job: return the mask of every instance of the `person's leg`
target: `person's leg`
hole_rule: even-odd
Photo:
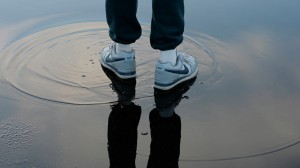
[[[164,90],[168,90],[183,82],[192,78],[196,76],[198,71],[198,65],[197,60],[193,57],[187,54],[177,52],[176,47],[181,44],[183,40],[184,24],[184,0],[153,0],[153,13],[151,25],[151,30],[150,41],[152,48],[160,50],[160,54],[159,59],[156,65],[155,76],[155,80],[154,87],[158,89]]]
[[[109,28],[109,36],[115,43],[103,49],[100,56],[100,61],[101,65],[111,70],[122,79],[132,78],[136,76],[135,51],[131,48],[130,44],[135,42],[141,35],[141,27],[136,17],[137,7],[137,0],[106,0],[106,13],[107,21]]]
[[[106,15],[107,21],[109,28],[109,35],[112,40],[117,43],[126,44],[130,44],[135,42],[141,35],[141,27],[136,17],[137,8],[138,4],[137,0],[106,0]]]
[[[180,44],[181,44],[183,40],[184,24],[184,0],[153,0],[152,3],[152,8],[153,12],[151,26],[151,30],[150,41],[151,45],[154,49],[158,49],[162,51],[174,49]]]

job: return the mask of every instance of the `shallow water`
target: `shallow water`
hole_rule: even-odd
[[[109,45],[111,42],[107,34],[108,29],[106,23],[102,22],[87,22],[67,25],[45,30],[22,39],[7,47],[2,53],[2,59],[6,61],[1,65],[4,78],[14,88],[20,92],[28,95],[34,97],[54,102],[79,105],[90,104],[106,104],[114,101],[115,97],[111,94],[111,90],[108,85],[110,82],[100,68],[99,59],[99,54],[102,48]],[[133,46],[139,56],[137,60],[137,67],[139,82],[137,86],[137,93],[136,98],[142,98],[151,96],[153,92],[151,88],[155,64],[157,52],[152,49],[148,44],[149,34],[149,28],[145,26],[143,36]],[[183,51],[197,56],[200,61],[199,65],[202,70],[199,75],[204,83],[217,75],[217,68],[213,57],[205,48],[187,36],[186,39],[179,48]],[[44,86],[42,90],[39,86]]]
[[[299,117],[300,83],[299,67],[300,61],[299,53],[300,43],[299,24],[296,20],[300,14],[296,7],[300,3],[292,0],[282,1],[247,2],[231,0],[227,2],[203,1],[186,1],[186,22],[185,41],[177,48],[197,57],[200,69],[196,82],[186,94],[190,98],[182,100],[176,110],[182,121],[182,134],[180,164],[182,168],[201,167],[222,167],[295,168],[300,166],[298,157],[300,153]],[[110,111],[110,104],[118,99],[109,86],[110,82],[101,69],[98,60],[98,55],[102,48],[110,43],[105,20],[103,1],[77,2],[67,0],[59,1],[36,2],[33,8],[33,0],[22,2],[2,0],[0,10],[0,127],[0,167],[108,167],[109,163],[107,151],[107,121]],[[153,79],[153,69],[158,54],[149,45],[149,27],[151,12],[148,2],[140,1],[138,16],[143,24],[143,36],[134,44],[137,54],[137,82],[135,103],[142,107],[142,115],[139,127],[137,167],[145,167],[149,155],[150,135],[141,135],[150,132],[148,114],[154,107],[152,83]]]

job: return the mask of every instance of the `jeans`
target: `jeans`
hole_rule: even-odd
[[[152,11],[153,11],[151,23],[150,43],[152,48],[162,50],[162,51],[166,50],[175,49],[178,45],[182,43],[183,39],[184,25],[184,0],[152,0]],[[137,0],[106,0],[106,12],[107,22],[109,26],[109,35],[112,40],[118,43],[127,44],[133,43],[140,38],[141,34],[141,27],[137,19],[136,15],[138,4]]]

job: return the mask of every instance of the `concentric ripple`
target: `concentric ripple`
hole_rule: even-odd
[[[73,104],[96,104],[107,103],[115,100],[116,95],[114,94],[109,86],[110,81],[102,71],[98,60],[99,54],[103,48],[111,43],[111,41],[107,33],[108,29],[106,24],[101,22],[86,22],[60,26],[48,29],[35,33],[17,41],[5,49],[1,54],[1,65],[3,74],[7,82],[20,93],[33,97],[54,102]],[[138,79],[137,80],[137,98],[151,96],[153,91],[152,89],[154,68],[158,53],[149,46],[149,27],[143,27],[143,35],[133,46],[136,50]],[[184,42],[178,48],[183,51],[196,56],[199,62],[200,70],[198,78],[202,82],[207,81],[215,75],[217,67],[214,62],[212,55],[199,44],[190,38],[186,36]]]

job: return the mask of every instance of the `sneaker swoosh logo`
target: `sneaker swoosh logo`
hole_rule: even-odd
[[[125,58],[108,58],[104,61],[109,62],[115,62],[125,60]]]
[[[186,65],[184,65],[184,69],[182,70],[171,70],[165,69],[165,71],[178,74],[188,74],[189,72],[189,71]]]

